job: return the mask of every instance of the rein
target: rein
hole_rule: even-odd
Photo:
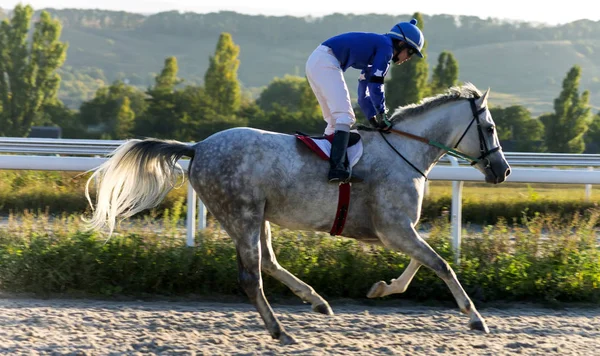
[[[501,145],[490,150],[487,146],[481,125],[479,116],[487,110],[487,108],[483,107],[477,110],[474,98],[469,98],[470,102],[473,118],[461,136],[454,148],[451,148],[443,144],[436,141],[430,140],[424,137],[416,135],[401,130],[390,128],[386,133],[392,133],[412,139],[441,149],[451,156],[469,161],[472,166],[478,163],[491,154],[501,150]],[[468,155],[456,149],[471,127],[476,121],[480,144],[480,151],[481,155],[477,158]],[[384,140],[393,150],[397,154],[414,169],[426,179],[428,179],[426,175],[409,161],[397,150],[393,146],[388,140],[382,130],[378,130]]]
[[[421,136],[416,135],[400,130],[394,129],[390,129],[389,132],[392,133],[410,138],[441,149],[447,152],[449,155],[469,161],[473,165],[477,163],[480,159],[472,157],[457,150],[446,146],[436,141],[430,140]],[[389,145],[389,143],[386,138],[386,143],[387,141]]]

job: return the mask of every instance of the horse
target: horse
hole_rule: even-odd
[[[91,229],[107,229],[111,235],[119,218],[126,218],[146,209],[156,206],[185,174],[177,162],[184,156],[191,157],[187,178],[207,208],[233,240],[237,254],[239,283],[260,315],[271,337],[284,345],[296,343],[296,339],[286,331],[275,315],[263,292],[262,272],[272,276],[287,286],[316,312],[333,315],[330,305],[312,287],[289,272],[279,264],[273,251],[270,222],[289,229],[313,231],[328,231],[337,207],[338,185],[326,182],[328,162],[319,158],[293,135],[242,127],[237,127],[218,132],[195,144],[150,138],[128,140],[110,154],[110,158],[94,170],[84,191],[93,209],[93,215],[86,221]],[[408,255],[412,259],[403,274],[389,285],[382,281],[375,283],[367,295],[372,298],[404,292],[422,264],[433,270],[449,287],[462,313],[469,315],[469,328],[489,333],[488,326],[459,282],[452,268],[419,235],[415,227],[419,220],[427,174],[445,153],[454,154],[469,160],[485,177],[486,182],[496,184],[503,182],[510,173],[510,167],[504,156],[487,103],[490,88],[483,94],[471,83],[450,88],[445,93],[423,99],[420,103],[400,107],[391,115],[392,129],[387,132],[362,128],[363,156],[353,169],[363,172],[364,182],[352,184],[352,202],[349,207],[343,236],[367,242],[375,242]],[[89,184],[96,180],[96,204],[95,208],[89,196]]]

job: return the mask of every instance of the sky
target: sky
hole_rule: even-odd
[[[451,0],[381,0],[372,2],[366,1],[281,0],[177,0],[173,1],[149,0],[104,0],[100,2],[76,0],[0,0],[0,8],[11,9],[18,3],[30,4],[36,10],[48,7],[59,8],[98,8],[108,10],[117,10],[147,14],[175,10],[186,12],[207,13],[225,10],[254,15],[258,14],[276,16],[288,15],[301,17],[310,16],[319,17],[337,12],[345,14],[362,14],[373,13],[393,15],[411,14],[418,11],[426,15],[444,14],[477,16],[484,19],[489,17],[501,19],[543,23],[551,25],[563,24],[581,19],[600,21],[600,11],[591,10],[594,0],[571,0],[551,6],[541,5],[543,1],[521,0],[483,0],[477,1]],[[377,7],[371,6],[376,3]]]

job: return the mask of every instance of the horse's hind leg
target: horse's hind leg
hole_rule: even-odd
[[[273,250],[270,225],[268,221],[264,221],[262,228],[261,235],[262,267],[263,271],[267,273],[286,285],[298,296],[304,301],[311,303],[313,310],[323,314],[334,315],[327,301],[317,294],[311,286],[307,284],[279,265]]]
[[[401,230],[396,226],[385,231],[380,238],[386,245],[397,249],[405,253],[423,265],[433,270],[447,285],[451,291],[461,311],[469,316],[469,328],[489,333],[487,325],[460,284],[454,272],[447,262],[436,253],[419,235],[408,221]]]
[[[400,293],[404,293],[419,269],[422,265],[418,261],[412,258],[409,264],[405,270],[398,279],[392,279],[389,285],[384,281],[380,281],[374,284],[371,288],[367,295],[368,298],[372,298],[383,297],[388,295]]]
[[[264,322],[267,329],[272,337],[279,340],[284,345],[296,343],[293,337],[285,332],[284,328],[277,319],[263,292],[263,283],[261,275],[261,266],[260,225],[241,233],[232,233],[231,230],[238,231],[240,229],[225,229],[234,240],[236,246],[239,275],[239,282],[251,301],[255,306]]]

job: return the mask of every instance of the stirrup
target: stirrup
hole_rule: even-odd
[[[329,171],[328,177],[328,181],[331,183],[338,183],[347,181],[351,177],[350,172],[343,170],[337,169],[333,169]]]
[[[343,172],[345,177],[343,180],[341,177],[337,176],[332,177],[331,174],[332,176],[332,171],[331,170],[328,179],[329,183],[340,183],[338,184],[347,183],[359,183],[365,181],[362,177],[352,174],[352,172],[348,172],[344,170],[335,170],[334,172]]]

